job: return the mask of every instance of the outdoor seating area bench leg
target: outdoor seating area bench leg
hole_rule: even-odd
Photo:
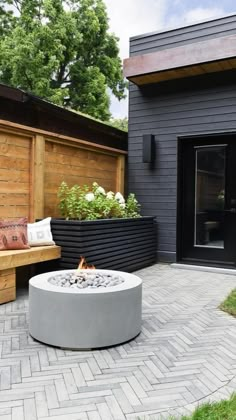
[[[16,299],[16,267],[18,267],[33,264],[61,258],[61,246],[52,246],[45,246],[33,247],[28,249],[16,250],[8,250],[0,251],[0,304],[5,303],[12,301]]]
[[[15,268],[11,268],[9,269],[1,270],[0,273],[0,304],[11,301],[15,300],[16,296],[16,270]]]

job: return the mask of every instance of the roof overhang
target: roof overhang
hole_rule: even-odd
[[[134,56],[124,60],[124,74],[127,79],[138,85],[142,85],[176,79],[200,75],[208,73],[218,72],[235,69],[236,67],[236,35],[225,36],[205,41],[193,43],[178,47],[173,47],[155,52],[142,55]]]
[[[119,142],[119,148],[127,150],[127,132],[112,126],[107,123],[103,122],[92,117],[63,107],[52,103],[23,90],[9,86],[0,83],[0,99],[3,98],[10,100],[12,103],[17,102],[31,105],[31,111],[37,109],[39,114],[36,119],[40,121],[39,115],[46,114],[48,120],[52,119],[55,116],[63,121],[71,122],[78,125],[80,130],[83,126],[86,131],[91,130],[94,136],[94,143],[96,140],[96,134],[99,133],[104,134],[111,137]],[[51,130],[56,132],[56,128],[54,125]],[[13,122],[15,116],[12,110],[12,114]],[[0,118],[2,118],[1,114]]]

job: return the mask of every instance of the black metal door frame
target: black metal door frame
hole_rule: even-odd
[[[178,143],[177,182],[177,242],[176,246],[177,252],[177,261],[181,261],[186,263],[190,263],[200,265],[229,266],[231,267],[235,265],[236,261],[236,254],[234,260],[235,262],[232,266],[232,261],[222,261],[217,257],[215,262],[212,258],[183,258],[183,202],[184,204],[183,195],[184,194],[183,187],[183,154],[184,148],[187,142],[195,143],[201,142],[206,144],[208,143],[212,144],[216,142],[220,143],[224,142],[228,143],[232,145],[235,143],[234,149],[236,154],[236,132],[228,132],[226,133],[214,133],[202,134],[190,136],[182,136],[178,137]],[[233,218],[235,218],[235,232],[229,233],[233,239],[233,234],[236,234],[236,215],[231,215],[226,217],[232,217],[232,219],[228,219],[234,222]],[[236,165],[236,155],[235,157],[235,167]]]

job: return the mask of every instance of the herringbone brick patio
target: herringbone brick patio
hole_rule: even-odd
[[[0,420],[86,420],[165,419],[171,414],[177,416],[192,411],[196,405],[209,400],[217,400],[227,397],[236,390],[236,319],[218,310],[218,305],[236,284],[236,276],[192,271],[173,268],[167,265],[156,265],[138,272],[143,279],[143,319],[142,332],[137,338],[126,344],[107,349],[88,351],[67,351],[38,343],[28,335],[28,290],[19,290],[16,302],[0,305]]]

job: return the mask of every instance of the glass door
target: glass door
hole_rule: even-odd
[[[181,223],[181,260],[183,260],[221,266],[227,265],[234,266],[236,262],[236,148],[236,139],[229,137],[203,138],[196,140],[182,140],[181,167],[181,184],[180,188],[181,204],[179,208],[179,219]]]

